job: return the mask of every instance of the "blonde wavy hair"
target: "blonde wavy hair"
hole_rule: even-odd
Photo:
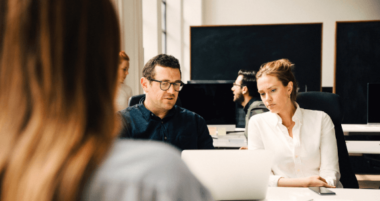
[[[117,17],[111,3],[107,0],[0,0],[0,195],[0,201],[22,201],[79,200],[84,186],[91,175],[103,160],[111,146],[118,131],[116,112],[114,105],[117,84],[118,54],[120,50],[120,37]]]

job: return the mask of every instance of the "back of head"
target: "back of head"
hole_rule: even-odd
[[[243,76],[242,82],[242,86],[246,86],[248,88],[248,92],[251,97],[254,97],[255,94],[259,94],[257,92],[256,76],[255,78],[256,73],[255,71],[242,69],[238,71],[238,76]]]
[[[174,56],[163,54],[159,54],[148,61],[145,65],[143,69],[143,77],[148,78],[146,79],[150,80],[155,78],[155,73],[154,69],[156,65],[158,65],[164,67],[168,67],[178,69],[180,72],[181,73],[179,61]]]
[[[35,201],[60,200],[79,200],[84,184],[94,170],[100,163],[112,144],[117,127],[114,104],[117,82],[118,54],[120,50],[120,37],[116,13],[109,0],[90,1],[64,0],[0,0],[0,80],[0,192],[1,200]]]
[[[277,77],[281,82],[283,86],[287,86],[289,82],[293,82],[293,87],[291,95],[291,99],[294,103],[296,101],[298,84],[293,73],[292,72],[292,68],[294,68],[294,64],[292,63],[287,59],[280,59],[278,60],[277,60],[265,63],[261,66],[259,71],[257,72],[256,77],[257,80],[264,75],[269,75]]]

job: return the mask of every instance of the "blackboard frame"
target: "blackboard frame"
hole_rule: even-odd
[[[311,23],[286,23],[266,24],[253,24],[233,25],[208,25],[194,26],[190,26],[190,80],[192,80],[193,79],[192,74],[193,67],[192,60],[192,29],[195,28],[201,28],[220,27],[233,27],[252,26],[267,26],[296,25],[320,25],[321,27],[320,40],[321,41],[320,48],[320,54],[319,79],[319,91],[322,91],[322,67],[323,47],[323,23],[321,22],[313,22]],[[297,67],[297,62],[296,64],[296,69]]]

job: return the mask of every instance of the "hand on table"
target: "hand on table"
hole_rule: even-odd
[[[317,175],[313,176],[311,176],[306,178],[306,186],[309,187],[322,187],[331,188],[335,188],[335,186],[332,186],[328,185],[327,181],[323,178]]]
[[[239,150],[248,150],[248,147],[243,146],[242,148],[241,146]]]

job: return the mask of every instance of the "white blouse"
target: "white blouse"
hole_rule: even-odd
[[[118,89],[118,93],[117,95],[116,102],[117,110],[119,111],[124,109],[128,107],[128,103],[129,99],[132,95],[132,88],[127,85],[123,83],[121,83]]]
[[[278,114],[268,112],[252,116],[249,121],[248,130],[248,150],[264,149],[273,151],[275,155],[271,174],[268,186],[277,186],[278,181],[281,177],[288,178],[300,178],[318,175],[325,179],[330,186],[343,187],[339,180],[340,176],[337,147],[335,133],[334,125],[330,118],[325,112],[310,110],[299,108],[298,103],[296,111],[292,119],[295,123],[292,130],[293,134],[293,138],[290,137],[287,128],[282,124],[282,120]]]

